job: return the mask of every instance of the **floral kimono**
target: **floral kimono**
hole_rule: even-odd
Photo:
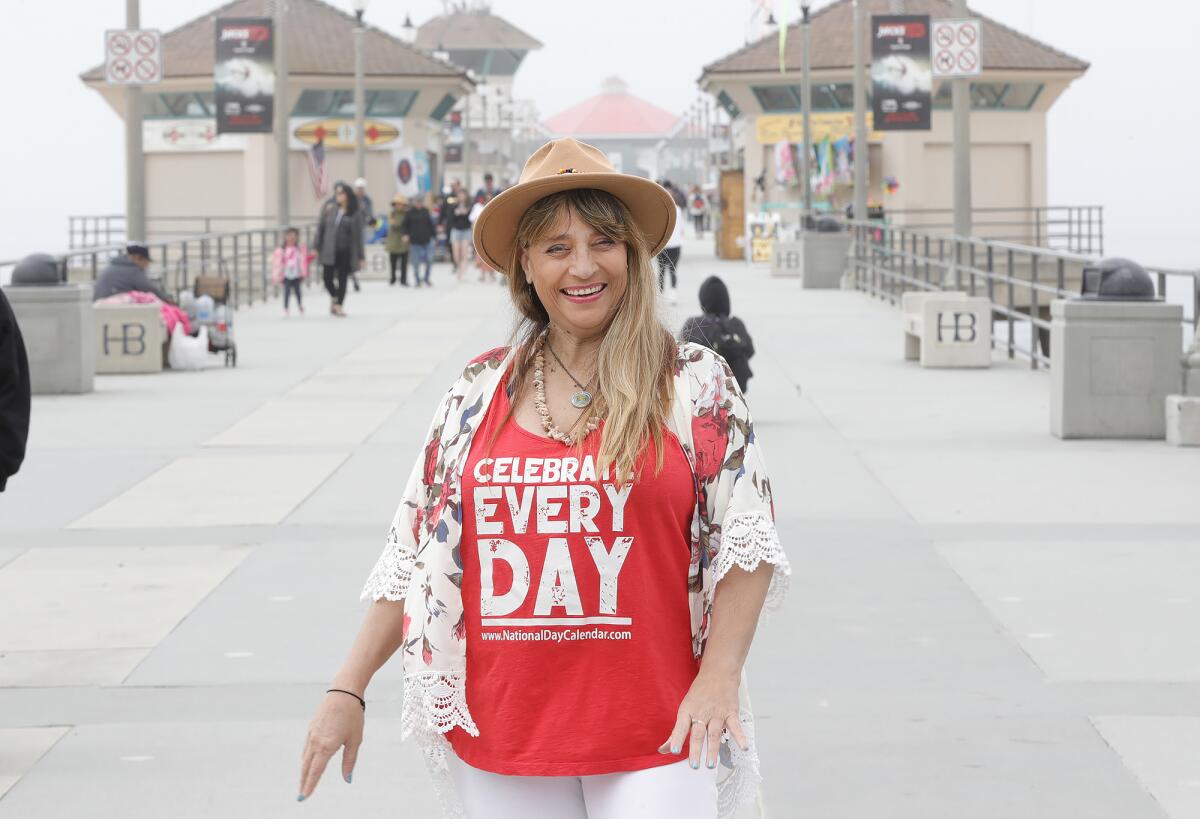
[[[403,738],[416,734],[449,816],[460,811],[446,768],[447,732],[456,726],[477,737],[479,732],[466,701],[466,636],[461,584],[462,477],[474,435],[515,352],[499,347],[472,361],[444,397],[436,413],[425,446],[408,481],[383,552],[366,582],[362,599],[405,601],[401,650],[406,692],[402,715]],[[675,362],[674,399],[667,426],[681,443],[692,469],[697,499],[690,535],[689,595],[694,656],[701,658],[709,631],[714,593],[720,581],[734,565],[751,572],[764,560],[774,566],[766,608],[777,606],[786,590],[790,570],[775,528],[771,488],[747,406],[725,361],[705,347],[682,343]],[[754,798],[760,774],[744,674],[739,691],[740,717],[751,749],[745,753],[726,734],[720,747],[719,815],[729,816],[740,803]]]

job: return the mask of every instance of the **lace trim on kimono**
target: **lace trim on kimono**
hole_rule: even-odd
[[[762,778],[756,744],[753,717],[749,711],[742,710],[739,716],[749,747],[749,751],[743,751],[727,730],[723,735],[720,753],[720,760],[722,767],[728,768],[730,772],[719,779],[717,788],[718,804],[718,816],[722,819],[732,817],[739,807],[755,801]]]
[[[775,525],[770,516],[762,512],[734,514],[726,517],[721,528],[721,536],[713,569],[715,582],[719,582],[730,569],[735,565],[746,571],[753,571],[762,562],[771,563],[774,567],[764,607],[765,611],[774,611],[780,606],[788,588],[791,569],[781,545]]]
[[[442,811],[443,819],[464,819],[464,810],[448,768],[447,755],[454,752],[444,734],[433,732],[418,733],[417,741],[421,749],[426,768],[432,780]]]
[[[389,541],[372,570],[364,586],[360,599],[376,601],[383,599],[394,601],[404,600],[410,584],[415,561],[415,554],[396,541]]]
[[[405,696],[401,722],[403,739],[415,733],[419,737],[425,734],[444,734],[457,726],[473,736],[479,736],[479,731],[469,712],[466,700],[465,673],[425,672],[405,675]]]

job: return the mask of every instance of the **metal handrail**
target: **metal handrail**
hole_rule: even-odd
[[[986,231],[988,235],[980,238],[997,239],[1070,252],[1102,255],[1104,251],[1104,207],[1099,205],[1051,205],[1045,206],[995,207],[972,207],[972,219],[978,231]],[[884,222],[897,227],[951,233],[953,229],[953,208],[915,208],[911,209],[885,209]],[[1012,219],[993,218],[1021,213],[1026,218]],[[945,220],[928,222],[926,217],[945,216]],[[1005,229],[1008,235],[990,235],[996,229]],[[1020,233],[1011,228],[1023,228]]]
[[[905,290],[964,290],[973,295],[986,295],[992,302],[992,314],[1007,325],[1007,338],[1003,343],[1010,359],[1019,354],[1028,358],[1033,369],[1050,365],[1047,351],[1050,327],[1049,305],[1052,300],[1078,295],[1067,285],[1084,266],[1098,261],[1098,256],[1043,248],[1000,240],[939,234],[867,220],[847,220],[854,239],[847,257],[847,268],[856,288],[895,304]],[[1185,280],[1191,288],[1190,316],[1185,308],[1184,325],[1194,334],[1200,326],[1200,270],[1147,267],[1147,271],[1156,278],[1159,296],[1166,294],[1170,281]],[[1018,325],[1028,325],[1028,345],[1018,340]]]
[[[206,233],[147,243],[152,261],[157,264],[163,286],[169,293],[178,293],[193,286],[197,270],[215,264],[221,265],[231,282],[231,298],[236,308],[251,303],[257,298],[264,302],[277,293],[271,282],[271,265],[274,251],[283,241],[283,228],[269,227],[221,233]],[[124,242],[50,254],[58,263],[63,281],[94,281],[111,258],[125,251]],[[311,247],[316,228],[316,221],[292,225],[300,231],[301,241]],[[7,280],[10,270],[21,260],[0,260],[0,280]]]
[[[232,229],[268,228],[275,224],[275,217],[271,215],[173,215],[146,217],[146,236],[132,238],[159,239],[172,237],[185,238],[190,236],[226,232],[221,230],[222,223],[234,223]],[[96,215],[68,215],[68,246],[69,250],[86,249],[128,241],[124,214],[100,214]]]

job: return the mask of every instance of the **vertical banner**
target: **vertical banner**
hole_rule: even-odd
[[[926,15],[873,15],[872,20],[871,70],[873,102],[873,124],[877,131],[910,130],[929,130],[931,126],[932,72],[930,53],[930,18]]]
[[[271,133],[273,129],[273,99],[275,79],[273,56],[273,21],[269,18],[218,18],[215,25],[216,45],[214,72],[217,133]]]
[[[407,146],[392,150],[392,161],[397,193],[410,198],[418,196],[420,192],[419,177],[415,159],[415,152],[413,148]]]

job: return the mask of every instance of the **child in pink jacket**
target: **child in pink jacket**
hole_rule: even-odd
[[[299,232],[296,228],[288,228],[285,232],[283,245],[274,250],[272,269],[274,283],[283,285],[283,307],[285,316],[290,315],[289,306],[290,296],[294,293],[299,312],[304,313],[301,291],[301,283],[309,277],[309,264],[315,256],[306,246],[300,243]]]

